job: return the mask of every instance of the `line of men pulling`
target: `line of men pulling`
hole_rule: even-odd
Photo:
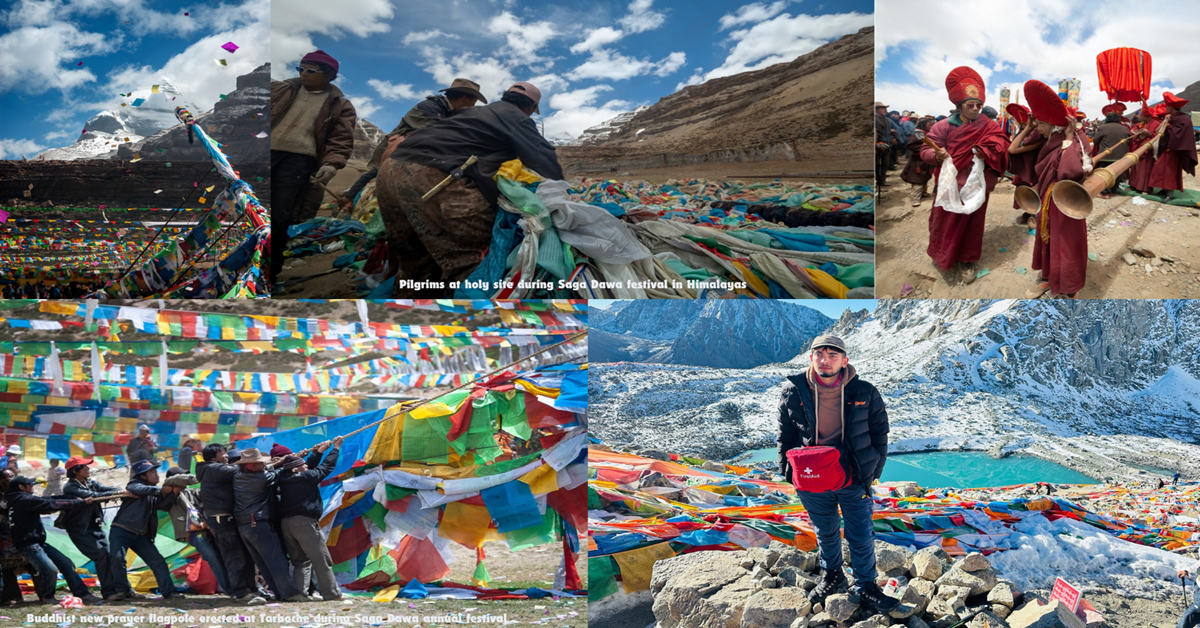
[[[929,220],[928,254],[941,271],[951,271],[957,265],[963,281],[969,284],[976,276],[975,264],[981,257],[988,199],[1000,176],[1009,171],[1015,174],[1014,184],[1034,187],[1042,204],[1037,214],[1032,269],[1040,271],[1037,284],[1024,295],[1030,299],[1049,293],[1073,299],[1086,282],[1087,250],[1087,221],[1064,214],[1055,202],[1051,192],[1057,183],[1066,181],[1083,182],[1095,168],[1091,158],[1099,153],[1077,120],[1084,115],[1068,107],[1053,88],[1035,79],[1025,82],[1024,91],[1029,110],[1011,104],[1007,110],[1019,120],[1025,118],[1020,133],[1011,141],[1001,126],[981,114],[986,96],[985,83],[977,72],[966,66],[953,69],[944,81],[955,110],[951,116],[934,124],[926,136],[937,148],[922,144],[918,159],[934,167],[934,187],[936,191],[947,159],[956,169],[955,191],[960,191],[961,198],[936,196]],[[1129,181],[1134,190],[1161,189],[1169,201],[1174,191],[1183,189],[1183,171],[1195,176],[1196,150],[1190,117],[1180,109],[1189,102],[1166,91],[1163,103],[1155,107],[1162,117],[1143,107],[1141,120],[1133,130],[1132,151],[1151,139],[1161,124],[1169,125],[1164,135],[1130,172]],[[974,174],[975,195],[965,187],[978,159],[984,171]],[[1105,109],[1109,123],[1121,117],[1115,107]],[[968,195],[983,202],[972,211],[965,200]],[[1100,141],[1116,144],[1103,136]]]
[[[489,103],[476,82],[458,77],[441,95],[430,96],[412,108],[372,153],[367,172],[338,199],[344,209],[369,181],[377,177],[377,196],[388,239],[389,275],[401,280],[448,282],[466,279],[482,261],[489,248],[497,215],[499,190],[494,178],[502,163],[519,158],[526,167],[549,179],[564,178],[554,147],[540,133],[530,116],[540,112],[541,91],[529,82],[511,84],[498,101]],[[357,116],[351,103],[330,82],[338,75],[338,61],[319,49],[304,56],[296,69],[300,78],[272,82],[272,199],[271,276],[275,278],[283,269],[288,228],[299,213],[309,182],[324,186],[346,163],[352,153]],[[456,178],[430,198],[423,198],[452,172]],[[418,293],[400,284],[392,296],[411,297]],[[452,296],[453,289],[420,291],[423,295]],[[478,158],[474,165],[464,166],[472,155]]]
[[[33,479],[4,470],[0,475],[6,509],[0,532],[7,531],[9,545],[28,562],[40,603],[54,603],[58,574],[62,574],[72,594],[87,604],[101,603],[101,598],[92,594],[67,556],[48,544],[41,515],[61,511],[55,526],[64,529],[77,549],[93,562],[104,602],[146,597],[132,589],[126,569],[127,551],[133,551],[150,569],[163,600],[181,596],[174,584],[166,561],[154,544],[159,525],[158,510],[169,513],[175,540],[191,544],[210,567],[222,592],[247,606],[265,603],[256,580],[256,568],[275,599],[290,602],[309,601],[309,583],[314,579],[322,600],[339,600],[342,596],[332,570],[332,562],[319,521],[324,511],[319,486],[336,467],[342,438],[316,445],[305,459],[276,444],[267,458],[257,448],[240,451],[215,443],[204,447],[194,475],[180,467],[172,467],[161,487],[158,464],[145,458],[132,463],[129,481],[124,488],[108,487],[91,478],[92,459],[75,456],[65,464],[67,480],[60,496],[35,496]],[[10,562],[0,562],[4,571],[0,599],[13,604],[21,599],[15,575],[22,567]],[[119,498],[121,502],[106,537],[102,501]]]

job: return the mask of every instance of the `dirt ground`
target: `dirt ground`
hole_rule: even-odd
[[[871,185],[872,177],[869,173],[859,178],[827,178],[807,176],[798,179],[795,174],[861,172],[870,158],[869,151],[847,151],[824,148],[814,150],[812,154],[799,161],[771,161],[644,169],[616,173],[606,172],[584,172],[570,177],[607,178],[622,180],[648,180],[655,183],[663,183],[672,179],[744,180],[750,182],[770,182],[770,178],[742,179],[754,175],[780,177],[787,181],[799,181],[848,185]],[[356,284],[349,281],[354,275],[342,270],[334,270],[332,262],[345,251],[298,258],[288,258],[279,279],[285,282],[283,290],[274,294],[275,298],[294,299],[323,298],[357,298]],[[337,193],[350,187],[366,169],[366,162],[352,161],[340,171],[326,187]],[[323,208],[317,216],[332,216],[334,212]]]
[[[964,286],[956,271],[943,274],[925,254],[928,241],[928,217],[932,207],[933,183],[919,207],[912,207],[907,196],[908,184],[898,178],[906,159],[901,158],[898,169],[889,172],[877,205],[877,295],[881,298],[901,298],[906,284],[914,289],[903,298],[1021,298],[1036,282],[1038,273],[1031,268],[1034,236],[1014,220],[1023,213],[1012,208],[1014,186],[1008,181],[999,182],[988,203],[982,256],[976,267],[989,273]],[[1089,261],[1086,286],[1078,293],[1078,298],[1200,298],[1200,209],[1167,205],[1151,201],[1136,205],[1134,197],[1114,196],[1109,199],[1096,199],[1093,213],[1087,218]],[[1136,263],[1131,265],[1121,258],[1135,246],[1145,247],[1156,257],[1133,256]],[[1190,189],[1200,189],[1196,178],[1184,174],[1184,186]]]

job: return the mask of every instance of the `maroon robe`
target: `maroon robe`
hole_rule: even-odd
[[[973,213],[966,215],[946,211],[939,206],[933,207],[929,220],[929,241],[927,253],[939,268],[949,271],[957,262],[976,262],[981,258],[983,234],[985,228],[987,202],[1000,174],[1007,170],[1009,140],[1000,126],[982,114],[972,122],[954,126],[948,118],[935,123],[928,133],[928,138],[948,152],[958,172],[957,184],[961,189],[973,166],[973,149],[980,149],[985,167],[984,174],[987,194],[983,205]],[[921,148],[920,157],[925,163],[934,165],[934,190],[941,172],[933,149],[926,145]]]
[[[1155,156],[1152,149],[1148,149],[1138,162],[1129,169],[1129,183],[1131,188],[1139,192],[1149,192],[1149,178],[1155,162]],[[1150,141],[1162,122],[1156,119],[1152,119],[1138,126],[1148,131],[1152,135],[1145,137],[1141,137],[1130,140],[1130,153]]]
[[[1182,112],[1176,112],[1163,122],[1169,125],[1159,144],[1159,155],[1151,171],[1148,183],[1150,187],[1166,190],[1183,190],[1183,179],[1182,175],[1185,171],[1194,176],[1197,163],[1197,152],[1195,146],[1195,137],[1190,116]]]
[[[1038,179],[1037,191],[1042,201],[1034,243],[1032,268],[1040,271],[1041,280],[1049,282],[1052,294],[1073,294],[1083,288],[1086,282],[1087,248],[1087,229],[1086,220],[1072,218],[1062,213],[1054,202],[1051,193],[1051,186],[1060,181],[1082,182],[1085,178],[1082,163],[1082,154],[1087,148],[1081,137],[1084,132],[1069,129],[1051,134],[1039,151],[1035,168]],[[1069,131],[1074,133],[1075,141],[1065,150],[1061,149]]]
[[[915,131],[905,146],[911,156],[900,176],[901,180],[911,184],[925,186],[932,176],[933,170],[930,164],[925,163],[919,156],[921,148],[924,144],[918,135],[920,132],[924,136],[924,131]]]
[[[1009,166],[1008,171],[1013,174],[1013,186],[1037,186],[1037,180],[1035,168],[1039,151],[1035,150],[1015,155],[1009,153]],[[1035,128],[1023,139],[1022,146],[1034,145],[1045,141],[1039,131]],[[1013,209],[1020,209],[1014,195]]]

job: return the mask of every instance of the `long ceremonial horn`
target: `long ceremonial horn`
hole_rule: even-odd
[[[1014,192],[1014,199],[1017,205],[1027,214],[1036,215],[1040,209],[1041,204],[1041,200],[1036,190],[1029,186],[1018,186]]]
[[[1052,197],[1059,210],[1064,214],[1072,218],[1081,219],[1087,218],[1093,210],[1093,200],[1101,191],[1114,185],[1118,177],[1134,165],[1164,133],[1167,126],[1165,119],[1154,137],[1136,150],[1131,152],[1107,167],[1096,168],[1082,184],[1071,181],[1060,181],[1054,186]]]

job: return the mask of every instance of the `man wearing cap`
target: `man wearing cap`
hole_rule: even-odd
[[[161,596],[165,600],[182,596],[176,589],[166,562],[154,543],[158,527],[157,510],[169,510],[177,497],[178,491],[173,487],[158,487],[159,478],[157,464],[147,460],[141,460],[133,464],[131,471],[132,477],[124,490],[132,497],[124,498],[112,522],[109,536],[110,558],[113,568],[116,592],[105,600],[119,601],[133,596],[134,592],[129,582],[125,568],[125,561],[128,551],[133,551],[151,569]]]
[[[311,575],[315,575],[322,599],[326,601],[341,599],[342,595],[332,571],[333,564],[320,523],[324,508],[319,486],[332,472],[337,465],[342,436],[317,445],[307,461],[294,454],[287,454],[278,468],[281,476],[278,485],[282,534],[292,566],[292,576],[297,588],[306,591]],[[319,462],[319,466],[309,469]]]
[[[64,511],[54,525],[65,530],[75,547],[85,556],[93,562],[100,586],[101,595],[106,598],[117,593],[113,569],[116,565],[110,561],[110,548],[102,526],[104,519],[103,509],[100,503],[92,503],[88,505]],[[83,500],[114,495],[131,496],[128,492],[115,487],[106,486],[90,478],[90,469],[93,459],[73,455],[65,464],[67,481],[63,491],[63,497]],[[124,565],[118,567],[123,571]]]
[[[1024,85],[1023,90],[1039,131],[1047,139],[1038,154],[1035,169],[1037,180],[1036,190],[1041,201],[1034,241],[1032,269],[1040,271],[1037,285],[1025,293],[1026,298],[1037,298],[1046,292],[1071,298],[1085,285],[1087,261],[1087,221],[1065,214],[1053,198],[1053,186],[1064,181],[1081,182],[1093,169],[1086,135],[1075,123],[1071,113],[1053,88],[1037,80],[1029,80]]]
[[[150,428],[146,425],[140,425],[137,436],[130,440],[126,447],[127,461],[131,464],[140,460],[150,460],[157,449],[157,445],[150,437]]]
[[[451,296],[455,292],[448,283],[466,279],[482,260],[490,244],[500,191],[494,177],[502,163],[519,158],[524,166],[551,180],[564,178],[553,147],[539,132],[530,116],[539,111],[540,89],[523,81],[512,85],[499,100],[482,107],[466,108],[429,127],[413,132],[392,153],[380,169],[378,187],[379,206],[388,232],[389,245],[399,254],[397,281],[439,281],[442,287],[419,291],[398,282],[394,296]],[[457,179],[428,199],[421,199],[452,172],[463,166],[472,155],[479,161],[461,171],[464,177]]]
[[[270,522],[274,493],[279,477],[278,472],[266,470],[267,458],[256,448],[244,449],[238,462],[239,470],[233,479],[234,497],[234,516],[239,533],[253,560],[277,598],[289,602],[308,601],[308,596],[295,586],[289,572],[288,564],[283,555],[283,545]]]
[[[302,202],[310,180],[321,185],[328,183],[347,162],[352,152],[357,115],[353,106],[338,88],[330,83],[337,76],[339,65],[336,59],[320,49],[304,56],[296,69],[300,77],[281,81],[273,81],[271,85],[271,274],[273,279],[282,271],[287,240],[287,231],[295,211]]]
[[[213,537],[205,525],[200,500],[200,490],[189,487],[198,482],[197,478],[180,467],[173,467],[168,470],[164,487],[177,487],[177,497],[167,511],[172,522],[175,541],[192,545],[209,566],[222,592],[229,594],[231,589],[222,558],[216,547]],[[265,603],[265,599],[257,598],[259,603]]]
[[[368,163],[368,169],[342,196],[338,203],[347,208],[358,193],[369,182],[375,178],[383,159],[406,137],[413,132],[427,127],[461,109],[475,106],[477,102],[488,104],[487,99],[481,94],[479,84],[464,78],[455,78],[450,87],[440,90],[445,95],[430,95],[409,110],[398,125],[380,141],[374,150]]]
[[[1197,161],[1196,139],[1191,119],[1182,109],[1189,101],[1178,97],[1169,91],[1163,94],[1166,116],[1163,122],[1167,127],[1159,143],[1158,155],[1150,175],[1148,186],[1163,190],[1166,200],[1172,200],[1175,191],[1183,190],[1183,171],[1195,177]]]
[[[949,186],[962,190],[975,166],[975,157],[982,159],[984,193],[982,203],[973,209],[962,203],[949,212],[943,204],[955,201],[937,192],[929,221],[930,234],[927,253],[940,270],[949,271],[958,263],[961,281],[968,284],[976,280],[975,262],[981,258],[988,199],[1000,175],[1007,170],[1009,141],[1002,128],[981,114],[986,96],[985,83],[978,73],[969,67],[961,66],[951,71],[945,81],[950,100],[957,107],[950,117],[935,124],[927,136],[938,148],[934,149],[927,145],[921,148],[921,159],[934,166],[935,192]],[[948,158],[956,171],[956,181],[941,182],[943,165]]]
[[[875,581],[877,576],[872,517],[873,505],[870,487],[881,475],[887,458],[889,425],[882,398],[874,386],[858,378],[854,367],[850,365],[843,340],[830,334],[815,338],[811,346],[810,365],[802,374],[787,377],[779,404],[778,452],[780,473],[787,478],[793,478],[786,452],[794,448],[820,446],[837,448],[844,467],[850,470],[850,484],[842,489],[824,492],[797,491],[818,537],[822,580],[808,595],[813,603],[823,603],[828,595],[846,591],[849,584],[843,572],[842,535],[843,522],[855,582],[852,593],[865,609],[886,613],[898,607],[898,600],[884,594]]]
[[[6,496],[11,524],[12,541],[38,573],[34,583],[40,603],[56,603],[55,594],[58,572],[62,574],[72,594],[88,604],[101,602],[100,598],[93,596],[76,571],[74,563],[57,549],[46,543],[46,534],[40,515],[56,511],[78,508],[92,503],[92,499],[54,499],[34,495],[34,479],[24,476],[18,476],[11,480]]]
[[[233,480],[239,469],[230,460],[230,453],[223,444],[211,443],[203,449],[201,454],[203,461],[196,464],[196,475],[201,486],[199,496],[206,527],[212,537],[224,566],[229,587],[226,591],[228,595],[251,605],[265,602],[257,594],[253,560],[240,535],[233,516],[235,503],[233,485]]]
[[[875,157],[875,175],[877,188],[884,186],[886,182],[886,175],[891,146],[894,141],[898,141],[898,134],[894,128],[888,115],[887,105],[877,101],[875,105],[874,129],[876,146]]]
[[[5,466],[15,474],[19,472],[19,466],[18,462],[20,457],[23,453],[22,449],[18,445],[14,445],[7,448],[5,455]]]

